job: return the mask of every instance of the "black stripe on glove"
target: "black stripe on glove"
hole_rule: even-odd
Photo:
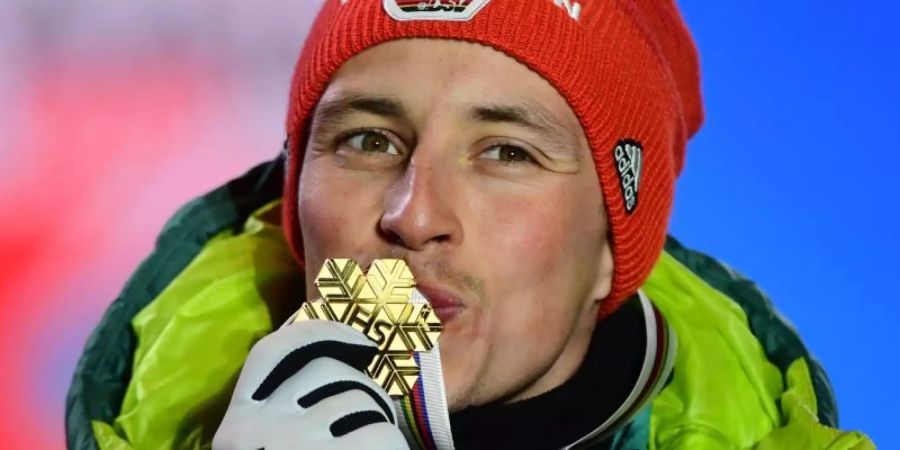
[[[318,358],[327,357],[343,362],[363,373],[377,352],[377,348],[336,341],[319,341],[292,351],[282,359],[266,377],[252,395],[252,400],[261,401],[267,399],[278,387],[312,361]],[[309,408],[323,400],[347,391],[358,390],[370,396],[382,410],[384,414],[377,411],[362,411],[349,414],[335,421],[329,428],[334,437],[339,437],[371,424],[383,422],[397,423],[392,408],[370,387],[357,381],[344,380],[331,383],[318,388],[297,400],[298,405],[304,408]]]
[[[353,381],[338,381],[326,385],[316,389],[298,400],[298,404],[304,408],[309,408],[322,400],[351,390],[358,389],[369,395],[384,411],[384,415],[379,422],[388,421],[395,425],[394,417],[390,408],[379,395],[368,386],[359,382]],[[331,425],[333,430],[335,425]]]
[[[283,383],[313,360],[322,357],[329,357],[345,363],[363,372],[376,354],[378,350],[374,347],[358,345],[337,341],[318,341],[294,350],[284,357],[266,377],[252,395],[252,399],[258,401],[265,400]]]
[[[337,438],[350,433],[358,429],[371,424],[386,422],[385,417],[381,414],[375,411],[362,411],[349,414],[337,420],[330,426],[330,430],[333,436]]]

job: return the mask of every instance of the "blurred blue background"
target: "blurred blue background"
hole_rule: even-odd
[[[796,327],[828,371],[836,391],[842,427],[869,432],[880,449],[900,448],[900,438],[896,429],[898,354],[897,320],[900,315],[896,292],[900,265],[900,235],[898,231],[900,151],[900,3],[885,0],[853,3],[830,1],[717,1],[682,0],[678,1],[700,49],[707,122],[690,144],[686,169],[678,185],[672,231],[687,245],[712,253],[759,283]]]
[[[165,219],[182,203],[276,154],[283,138],[283,120],[292,65],[320,0],[224,0],[173,4],[143,0],[116,3],[99,0],[0,0],[0,197],[0,368],[0,448],[62,449],[64,396],[84,341],[132,270],[149,250]],[[897,170],[900,165],[900,60],[899,3],[891,2],[679,0],[700,49],[707,121],[689,147],[687,164],[677,190],[672,232],[686,245],[715,255],[758,282],[791,320],[830,374],[839,402],[842,427],[868,432],[880,448],[900,448],[891,418],[899,399],[894,382],[900,341],[893,332],[899,311],[894,295],[900,255],[896,223],[898,208]]]

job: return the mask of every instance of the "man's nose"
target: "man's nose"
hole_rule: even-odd
[[[435,166],[434,162],[416,161],[415,156],[408,164],[402,176],[396,180],[386,193],[384,211],[380,221],[380,228],[389,240],[398,245],[402,245],[410,250],[419,251],[436,244],[445,246],[458,244],[462,238],[462,228],[454,206],[454,199],[457,194],[450,184],[450,174]]]

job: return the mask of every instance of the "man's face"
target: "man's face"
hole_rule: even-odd
[[[548,82],[508,56],[484,46],[456,41],[413,39],[381,44],[350,59],[335,75],[315,110],[299,183],[299,217],[304,244],[309,299],[316,296],[313,278],[326,258],[352,258],[365,267],[377,258],[401,258],[407,260],[421,290],[432,303],[446,327],[439,342],[450,411],[497,400],[512,401],[538,395],[564,382],[579,367],[593,331],[599,301],[608,294],[613,270],[603,200],[595,168],[582,128],[566,102]]]

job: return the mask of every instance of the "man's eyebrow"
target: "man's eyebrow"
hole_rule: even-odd
[[[544,108],[538,105],[492,104],[472,106],[468,115],[471,120],[484,122],[499,123],[508,123],[520,126],[539,132],[548,134],[557,140],[572,142],[568,127],[563,124]]]
[[[405,117],[406,113],[402,103],[394,98],[382,96],[375,96],[359,94],[347,94],[334,99],[325,100],[319,104],[315,111],[315,119],[322,123],[333,123],[339,121],[348,114],[355,112],[363,112],[385,117],[396,118]]]

